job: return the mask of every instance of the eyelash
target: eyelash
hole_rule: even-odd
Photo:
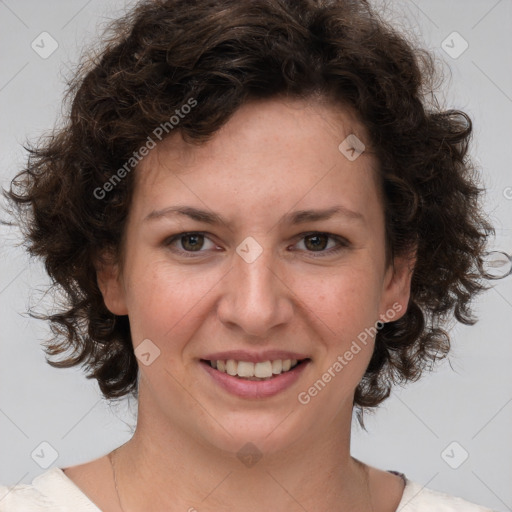
[[[350,243],[345,239],[339,236],[324,232],[313,231],[313,232],[302,233],[298,235],[299,239],[297,243],[310,236],[319,235],[323,235],[335,241],[339,246],[328,250],[316,251],[307,251],[313,258],[322,257],[325,255],[331,255],[336,254],[350,246]],[[165,240],[164,245],[169,248],[176,241],[186,236],[193,235],[202,235],[213,243],[213,241],[208,237],[206,232],[197,231],[195,232],[184,232],[173,236]],[[189,251],[171,248],[172,251],[185,256],[186,257],[197,257],[202,253],[207,251]]]

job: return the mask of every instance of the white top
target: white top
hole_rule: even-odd
[[[102,512],[59,467],[54,467],[34,478],[31,485],[19,484],[15,486],[0,486],[0,512]],[[405,478],[406,484],[403,495],[396,512],[493,512],[491,509],[468,502],[461,498],[452,496],[426,488]]]

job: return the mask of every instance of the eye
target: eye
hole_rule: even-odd
[[[206,250],[215,248],[216,246],[204,233],[198,232],[191,232],[187,233],[181,233],[168,239],[164,243],[165,245],[175,252],[190,256],[194,255],[190,253],[196,253],[205,252],[200,249],[205,248],[205,241],[210,241],[210,246],[206,245]],[[176,244],[182,247],[175,248]]]
[[[319,256],[334,254],[339,252],[349,246],[349,242],[343,238],[329,233],[317,232],[310,232],[312,233],[301,234],[302,238],[298,245],[302,244],[305,248],[306,252],[314,252],[321,253]],[[329,247],[329,240],[333,241]],[[311,256],[318,257],[315,254]]]
[[[314,257],[325,256],[335,254],[346,248],[350,245],[346,239],[329,233],[317,232],[311,232],[299,235],[301,239],[297,246],[303,244],[304,248],[299,247],[299,250],[303,250],[308,253],[319,253],[318,255],[310,254]],[[193,257],[209,250],[215,250],[218,246],[207,237],[205,233],[199,232],[188,232],[186,233],[180,233],[169,238],[164,243],[165,246],[170,248],[173,252],[189,257]]]

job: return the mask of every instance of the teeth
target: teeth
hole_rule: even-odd
[[[277,360],[272,362],[272,373],[277,375],[281,373],[282,369],[282,360]]]
[[[255,367],[254,363],[250,362],[240,361],[237,366],[237,371],[235,371],[235,375],[237,374],[238,376],[243,377],[251,377],[255,376]],[[228,361],[236,364],[236,362],[232,360]]]
[[[227,360],[226,363],[226,373],[227,373],[232,376],[238,375],[237,374],[238,365],[237,362],[234,360]]]
[[[223,360],[210,361],[210,365],[220,371],[227,374],[251,380],[268,379],[274,375],[278,375],[289,370],[297,365],[298,360],[294,359],[267,361],[255,363],[246,361],[238,361],[230,359],[225,361]]]
[[[259,362],[255,364],[254,365],[254,376],[260,378],[268,378],[272,376],[273,374],[272,369],[272,365],[271,361],[268,361],[264,362]]]

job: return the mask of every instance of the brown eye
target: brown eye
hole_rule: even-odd
[[[322,250],[326,248],[330,236],[323,234],[316,234],[314,235],[309,235],[304,238],[307,249],[315,251]]]
[[[209,251],[207,250],[215,249],[216,245],[212,242],[210,238],[199,232],[190,232],[188,233],[181,233],[171,237],[164,242],[164,245],[174,252],[182,255],[191,256],[195,253],[199,256],[202,252],[204,256]]]
[[[308,253],[318,253],[318,255],[314,254],[309,254],[312,256],[319,257],[332,255],[337,253],[342,250],[350,247],[350,243],[345,239],[341,237],[327,233],[315,232],[311,233],[301,234],[302,237],[298,244],[300,249]],[[300,247],[301,243],[305,247]]]
[[[187,234],[180,237],[180,239],[183,248],[187,251],[199,251],[202,246],[204,242],[204,235],[200,234]]]

